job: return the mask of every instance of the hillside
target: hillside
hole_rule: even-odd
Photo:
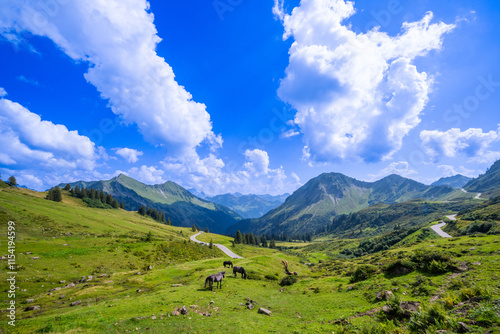
[[[89,182],[81,181],[70,183],[72,187],[76,186],[101,190],[111,195],[120,202],[123,201],[126,210],[136,211],[142,205],[150,208],[154,208],[162,212],[171,219],[174,225],[179,226],[190,227],[195,223],[200,229],[209,228],[210,231],[217,232],[224,232],[227,228],[241,219],[239,215],[233,211],[223,206],[198,198],[182,187],[175,183],[169,181],[163,184],[153,185],[147,185],[127,176],[122,174],[110,180]],[[65,187],[65,183],[58,185],[61,187]]]
[[[378,203],[392,204],[419,198],[425,200],[442,201],[473,196],[447,186],[439,186],[433,187],[396,175],[391,175],[375,182],[363,182],[338,173],[325,173],[311,180],[292,194],[283,204],[272,210],[261,218],[249,220],[244,220],[230,227],[227,232],[231,234],[239,230],[243,232],[252,232],[256,234],[270,234],[275,233],[298,234],[313,233],[330,223],[333,217],[358,211]]]
[[[485,193],[494,191],[500,189],[500,160],[498,160],[483,174],[467,183],[464,188],[466,191],[470,192]]]
[[[224,194],[211,197],[205,197],[206,200],[228,207],[244,218],[257,218],[262,216],[266,213],[282,204],[290,194],[287,194],[275,196],[269,195],[256,195],[254,194],[244,195],[238,193],[234,194]]]
[[[459,174],[449,177],[445,177],[438,180],[431,184],[431,186],[436,186],[445,185],[449,186],[453,188],[459,188],[457,189],[463,188],[466,184],[472,180],[473,179]]]
[[[0,322],[0,333],[124,333],[133,332],[168,333],[246,332],[259,333],[387,333],[462,332],[465,325],[473,333],[496,333],[500,329],[499,290],[494,283],[498,274],[498,236],[480,235],[448,239],[436,238],[429,240],[414,238],[418,230],[404,239],[414,242],[354,258],[343,255],[345,249],[373,243],[375,238],[361,242],[342,239],[307,244],[290,243],[285,251],[243,245],[231,246],[231,238],[209,233],[203,235],[203,241],[216,240],[245,257],[232,262],[247,269],[248,279],[234,276],[230,268],[224,268],[222,262],[229,259],[217,250],[190,242],[187,238],[194,233],[190,229],[163,225],[134,212],[88,208],[78,199],[63,195],[63,203],[44,200],[45,193],[3,187],[0,191],[0,220],[15,222],[16,240],[16,278],[19,288],[14,299],[16,303],[16,327],[9,326],[7,321]],[[221,287],[211,291],[204,286],[206,276],[220,271],[227,272]],[[0,301],[0,307],[5,317],[9,302],[6,294]],[[287,276],[283,268],[282,259],[299,275]],[[272,316],[257,313],[260,308],[272,311]],[[388,299],[378,297],[381,293],[393,296]],[[6,257],[6,249],[1,254]]]

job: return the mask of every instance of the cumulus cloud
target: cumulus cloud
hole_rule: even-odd
[[[0,98],[2,98],[7,95],[7,93],[4,88],[0,87]]]
[[[267,152],[259,149],[249,150],[247,149],[244,154],[248,161],[244,166],[252,175],[258,176],[268,174],[269,170],[269,157]]]
[[[420,115],[428,100],[432,79],[425,72],[419,72],[412,62],[416,57],[427,55],[431,50],[441,50],[443,35],[455,29],[453,24],[431,23],[433,13],[428,13],[418,22],[404,23],[400,34],[393,37],[375,28],[366,33],[355,33],[342,22],[356,13],[352,2],[341,0],[304,0],[289,14],[283,13],[283,2],[275,0],[274,14],[283,21],[285,39],[293,37],[294,41],[289,51],[290,56],[289,63],[278,90],[279,97],[297,110],[295,121],[304,135],[306,158],[316,161],[334,161],[353,158],[373,162],[388,158],[401,147],[403,138],[420,123]]]
[[[81,0],[58,2],[52,2],[50,6],[36,0],[6,0],[0,11],[0,34],[14,42],[22,39],[22,32],[27,31],[35,35],[48,37],[70,57],[76,61],[88,62],[89,68],[84,78],[99,90],[103,99],[109,100],[109,105],[115,114],[121,116],[126,123],[135,123],[148,141],[155,144],[165,145],[173,155],[192,154],[201,143],[208,143],[213,149],[222,145],[222,138],[213,133],[210,118],[205,105],[194,101],[191,94],[176,82],[173,70],[164,60],[156,54],[156,46],[161,40],[158,36],[153,20],[153,14],[149,12],[149,3],[144,0]]]
[[[96,155],[94,145],[88,137],[79,135],[77,131],[69,131],[64,125],[56,124],[41,119],[38,115],[31,112],[19,104],[4,98],[0,100],[0,146],[2,150],[0,157],[0,164],[8,166],[15,166],[19,168],[30,168],[35,164],[46,169],[75,169],[92,170],[95,166]]]
[[[420,133],[420,139],[425,150],[432,160],[436,161],[443,157],[455,157],[461,155],[468,157],[479,162],[485,160],[493,159],[499,156],[498,152],[492,152],[490,148],[492,144],[500,140],[500,128],[496,131],[483,132],[483,130],[478,128],[472,128],[462,131],[456,127],[444,132],[436,130],[425,130]]]
[[[442,177],[449,177],[454,176],[459,174],[468,177],[476,177],[482,172],[480,171],[472,170],[467,168],[463,166],[459,166],[458,168],[450,165],[439,165],[437,166],[442,172],[441,178]]]
[[[238,164],[231,162],[228,166],[219,158],[212,154],[207,157],[202,159],[195,155],[191,156],[185,156],[182,160],[170,158],[162,162],[162,166],[167,175],[171,176],[171,179],[187,188],[194,188],[202,191],[210,195],[225,193],[241,192],[259,194],[271,194],[276,195],[294,191],[301,185],[299,179],[292,176],[291,180],[288,178],[283,167],[281,166],[275,169],[269,168],[270,160],[267,152],[262,150],[254,149],[256,150],[247,150],[243,155],[245,160],[242,164]]]
[[[126,160],[130,163],[134,163],[138,161],[139,157],[143,155],[143,153],[144,152],[133,149],[127,148],[115,148],[116,154],[120,156]]]
[[[148,166],[144,165],[139,168],[135,167],[130,169],[126,174],[131,177],[137,180],[147,184],[161,184],[167,182],[163,177],[165,173],[164,171],[153,166]]]
[[[395,174],[399,175],[403,177],[410,178],[410,177],[418,174],[418,172],[409,168],[409,163],[405,161],[400,161],[398,162],[393,162],[386,167],[379,171],[379,173],[373,174],[369,174],[369,177],[373,180],[377,180],[389,175],[394,174]]]

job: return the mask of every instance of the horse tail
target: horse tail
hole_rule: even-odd
[[[247,273],[244,268],[242,268],[245,280],[246,278],[247,280]]]
[[[204,287],[206,288],[206,286],[209,281],[209,278],[211,277],[207,277],[205,281],[205,283]]]

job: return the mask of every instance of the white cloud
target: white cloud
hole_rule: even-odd
[[[137,180],[147,184],[161,184],[167,182],[163,177],[164,171],[153,166],[148,166],[144,165],[139,168],[135,167],[130,169],[126,174],[131,177]]]
[[[99,90],[103,99],[109,100],[112,111],[128,123],[136,123],[144,137],[152,143],[167,146],[173,155],[192,154],[201,143],[208,143],[213,148],[221,146],[222,138],[213,133],[210,118],[205,105],[192,100],[192,95],[176,82],[173,70],[156,52],[157,45],[160,41],[153,20],[153,14],[149,13],[149,3],[144,0],[82,0],[55,2],[50,5],[33,0],[6,0],[0,11],[0,34],[14,42],[20,40],[22,31],[27,31],[35,35],[48,37],[74,60],[87,62],[91,65],[84,77]],[[17,38],[12,38],[12,34],[17,34]]]
[[[457,168],[453,166],[449,165],[438,165],[437,167],[442,170],[442,174],[441,177],[449,177],[454,176],[459,174],[464,176],[471,177],[476,177],[482,172],[469,169],[463,166],[460,166]]]
[[[116,154],[120,156],[126,160],[130,163],[134,163],[138,161],[139,157],[143,155],[143,153],[144,152],[133,149],[127,148],[117,148],[113,149],[116,150]]]
[[[432,81],[425,73],[419,72],[412,62],[415,57],[427,55],[430,51],[441,49],[443,35],[451,31],[455,26],[442,23],[430,24],[432,13],[428,13],[421,21],[403,24],[402,32],[398,36],[392,37],[376,28],[366,33],[357,34],[341,23],[355,13],[353,3],[340,0],[302,0],[299,7],[294,8],[290,15],[283,13],[283,3],[275,1],[274,11],[276,16],[281,18],[285,29],[284,40],[293,36],[294,42],[289,50],[290,60],[278,90],[279,97],[297,110],[295,121],[304,135],[306,147],[304,151],[308,159],[319,161],[332,161],[359,157],[367,161],[377,161],[388,158],[401,147],[403,138],[420,122],[420,114],[426,105]]]
[[[248,161],[244,166],[250,173],[256,176],[264,175],[268,174],[269,170],[269,157],[267,152],[259,149],[249,150],[247,149],[244,154]]]
[[[0,100],[0,146],[2,150],[0,157],[2,164],[19,168],[30,168],[35,164],[45,169],[76,169],[93,170],[96,158],[94,145],[88,137],[79,135],[77,131],[69,131],[65,126],[42,120],[38,115],[31,112],[19,104],[4,98]]]
[[[0,88],[0,98],[2,98],[7,95],[7,93],[5,89],[1,87]]]
[[[38,81],[34,79],[29,79],[24,76],[25,75],[19,75],[21,76],[17,76],[16,79],[23,82],[34,86],[38,86],[40,85]]]
[[[496,131],[485,132],[481,129],[477,128],[472,128],[462,131],[457,128],[453,128],[445,132],[435,130],[425,130],[420,133],[420,138],[427,154],[435,161],[439,160],[442,157],[454,157],[463,155],[478,162],[485,162],[488,160],[499,156],[499,152],[493,152],[489,150],[490,146],[495,142],[500,141],[500,128]]]
[[[406,178],[410,178],[410,177],[418,174],[418,172],[414,170],[410,169],[408,162],[404,161],[400,161],[398,162],[393,162],[375,174],[369,174],[369,177],[373,180],[378,180],[384,177],[392,174],[396,174]]]

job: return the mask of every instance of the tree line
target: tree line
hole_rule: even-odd
[[[137,211],[140,215],[144,216],[148,216],[161,223],[172,226],[173,224],[169,218],[166,219],[165,214],[153,208],[148,208],[145,206],[141,205]]]
[[[252,233],[242,233],[238,230],[234,238],[234,244],[244,244],[257,246],[261,246],[267,248],[276,248],[275,239],[271,238],[269,244],[265,235],[258,236],[260,235],[255,235]]]
[[[80,188],[77,184],[73,189],[70,184],[66,184],[64,188],[65,191],[69,191],[70,196],[82,199],[89,207],[111,209],[117,209],[119,208],[124,209],[124,205],[123,202],[119,203],[117,199],[110,194],[106,194],[103,190],[99,191],[93,188],[88,189],[86,188]],[[46,199],[58,202],[62,201],[62,190],[57,186],[50,189],[47,194]]]

